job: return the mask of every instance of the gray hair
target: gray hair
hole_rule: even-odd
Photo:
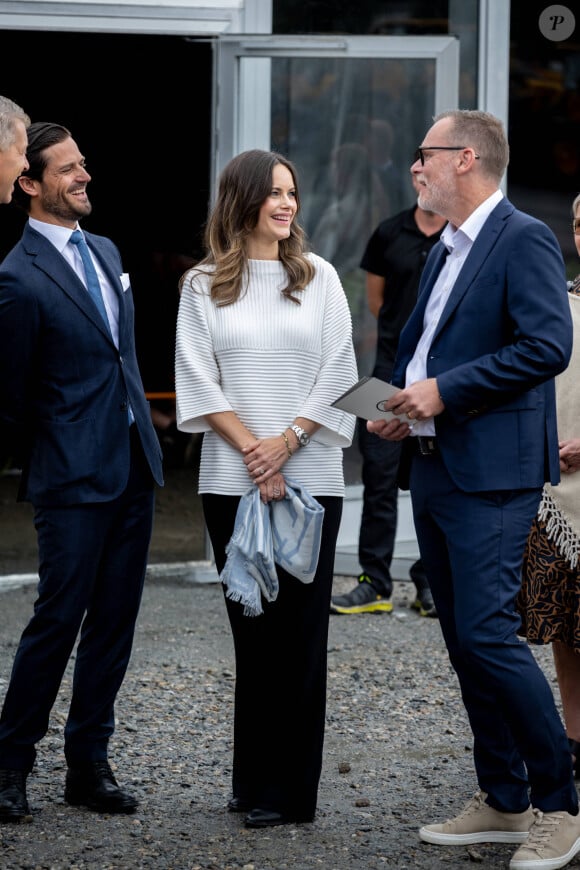
[[[6,151],[14,142],[16,137],[15,128],[15,121],[20,119],[27,129],[31,125],[31,120],[27,113],[17,104],[10,99],[4,96],[0,96],[0,152]]]
[[[577,211],[580,205],[580,192],[575,198],[572,204],[572,215],[575,219]]]
[[[434,118],[435,122],[448,117],[452,122],[452,134],[456,139],[455,144],[474,148],[480,159],[479,164],[484,175],[499,183],[505,171],[509,161],[509,147],[503,125],[498,118],[487,112],[476,110],[449,110],[439,114]]]

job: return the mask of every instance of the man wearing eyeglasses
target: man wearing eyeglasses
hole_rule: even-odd
[[[423,270],[417,304],[401,334],[392,382],[402,388],[386,405],[398,415],[396,420],[368,422],[368,429],[390,440],[404,441],[400,485],[411,490],[415,526],[421,555],[429,580],[450,658],[458,677],[474,738],[474,760],[479,789],[463,811],[454,819],[420,828],[421,840],[444,845],[498,842],[520,844],[510,863],[510,870],[553,870],[567,865],[580,850],[580,817],[569,746],[550,686],[527,645],[518,638],[520,623],[515,606],[525,542],[546,481],[557,484],[560,476],[553,378],[566,368],[571,355],[572,331],[563,259],[556,238],[546,225],[514,208],[499,189],[510,153],[501,121],[486,112],[461,110],[438,114],[410,168],[420,185],[419,206],[443,215],[449,221]]]

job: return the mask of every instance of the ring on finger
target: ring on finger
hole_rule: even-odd
[[[260,477],[261,476],[265,474],[265,471],[263,467],[261,467],[257,469],[257,472]]]

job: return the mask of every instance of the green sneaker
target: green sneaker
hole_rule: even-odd
[[[331,599],[330,612],[337,614],[349,614],[383,612],[390,612],[394,609],[390,599],[377,593],[369,576],[365,574],[361,574],[358,580],[358,585],[350,592],[340,596],[336,596]]]

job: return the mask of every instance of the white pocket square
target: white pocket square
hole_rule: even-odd
[[[121,286],[122,284],[123,291],[127,291],[130,287],[130,278],[128,273],[122,273],[120,276]]]

